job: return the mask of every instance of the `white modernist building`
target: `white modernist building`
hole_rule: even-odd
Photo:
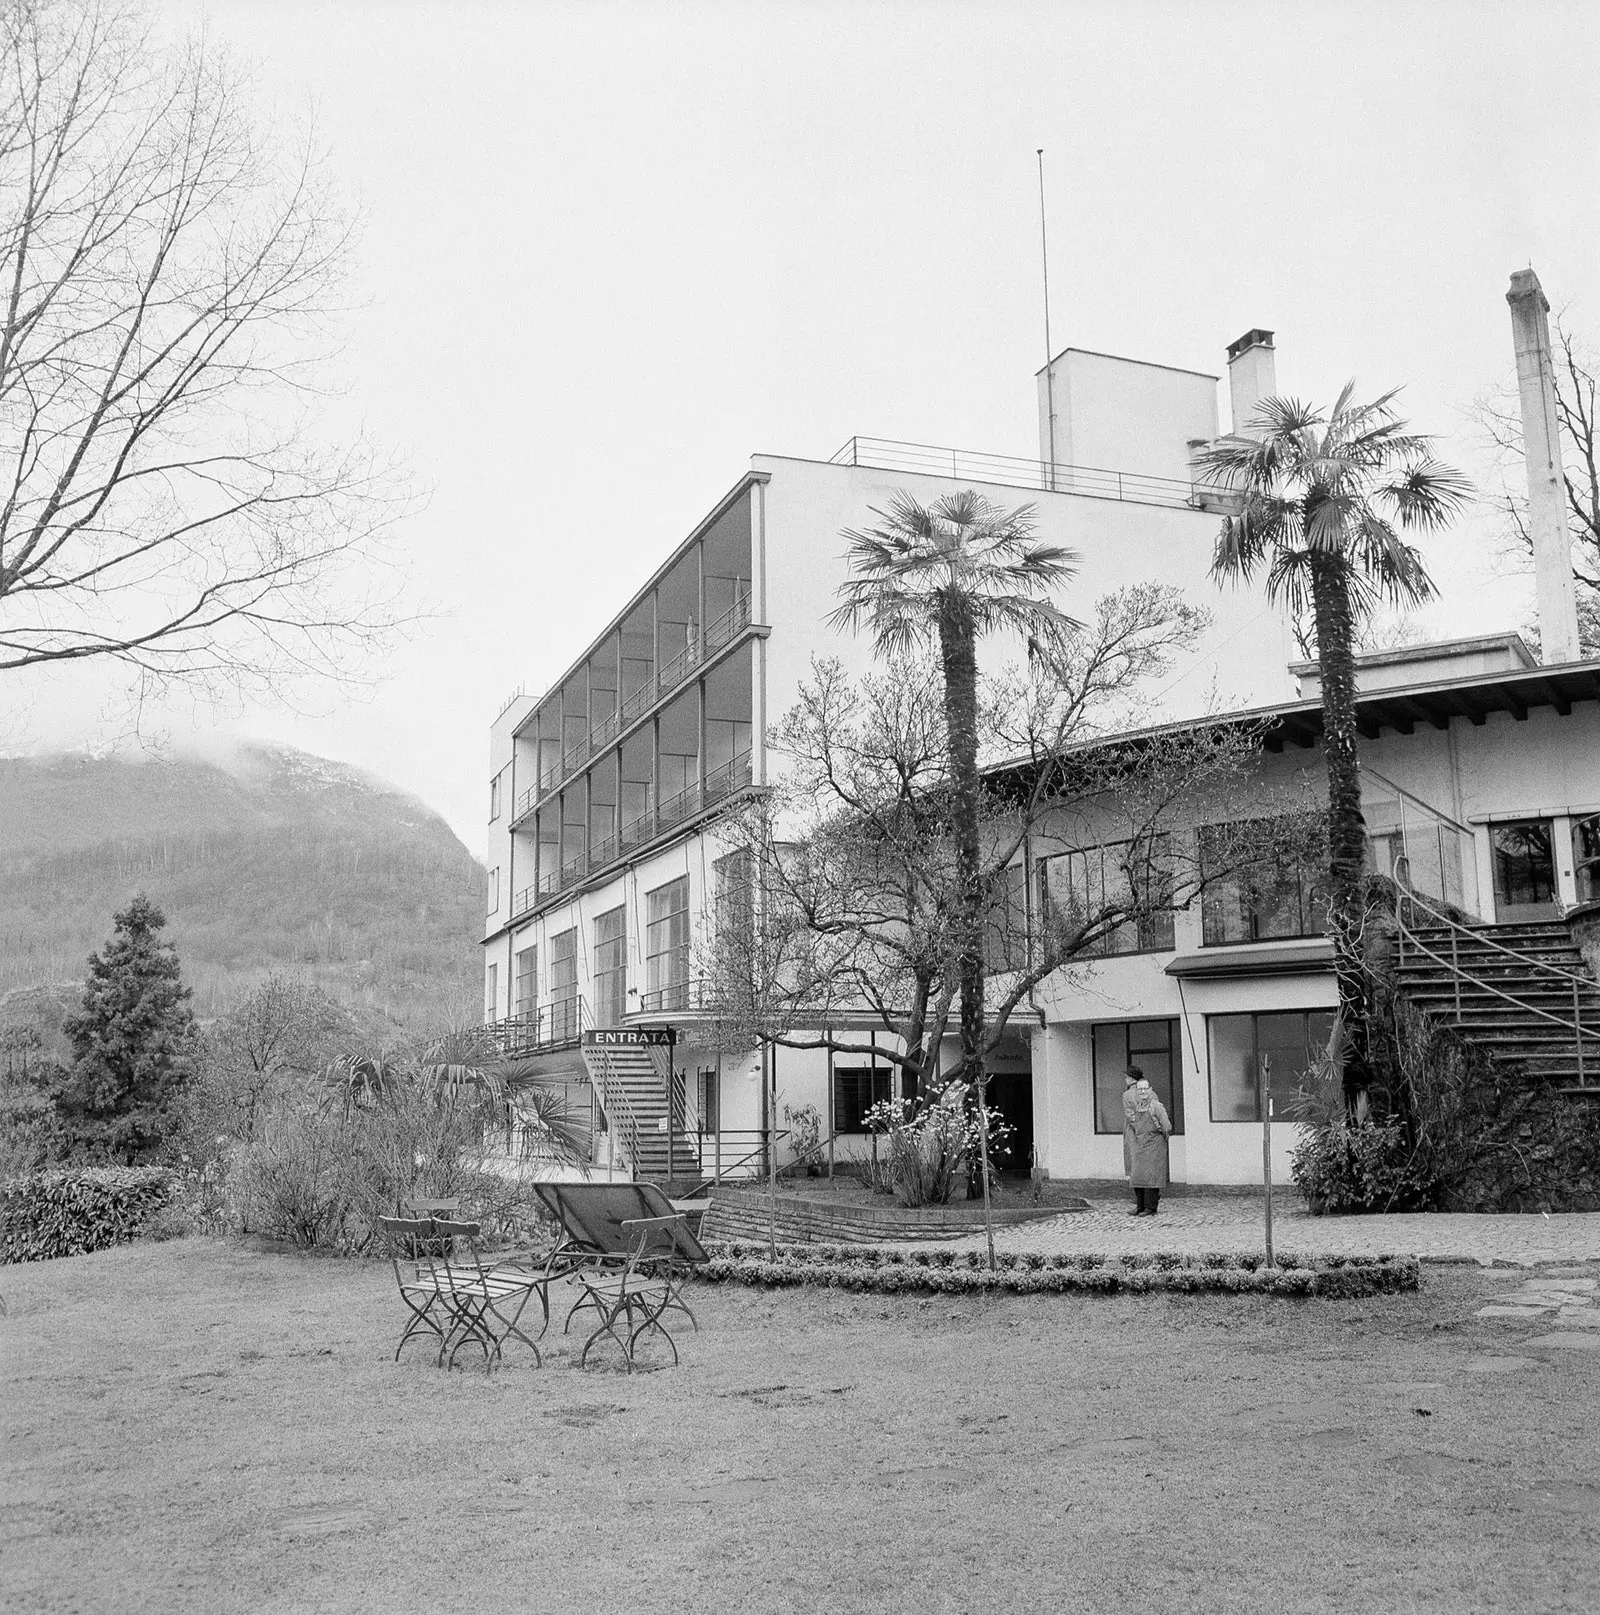
[[[695,1002],[693,932],[717,894],[718,815],[776,778],[764,735],[791,704],[817,653],[865,671],[871,647],[828,626],[845,573],[843,530],[864,527],[899,489],[922,501],[974,487],[1002,505],[1034,504],[1038,536],[1079,554],[1067,608],[1137,580],[1169,582],[1213,615],[1212,631],[1151,696],[1151,716],[1171,723],[1227,709],[1270,720],[1262,777],[1316,783],[1320,721],[1311,668],[1295,667],[1288,624],[1255,591],[1219,591],[1209,578],[1218,502],[1190,473],[1194,449],[1218,436],[1218,377],[1067,349],[1039,377],[1041,457],[1018,459],[856,438],[829,462],[761,455],[620,608],[582,657],[535,698],[516,697],[492,725],[485,980],[487,1017],[505,1046],[551,1078],[589,1084],[610,1167],[678,1177],[746,1170],[767,1129],[782,1129],[784,1109],[815,1105],[838,1161],[866,1152],[861,1113],[891,1091],[888,1067],[819,1051],[719,1048]],[[1268,1049],[1286,1078],[1322,1036],[1336,995],[1316,912],[1285,892],[1268,913],[1219,898],[1042,989],[993,1072],[995,1098],[1017,1130],[1014,1157],[1064,1179],[1120,1175],[1120,1069],[1136,1057],[1165,1093],[1175,1120],[1174,1179],[1242,1183],[1259,1175],[1259,1128],[1246,1074]],[[1600,823],[1600,674],[1590,662],[1540,668],[1515,635],[1370,658],[1362,673],[1375,853],[1422,869],[1430,837],[1437,894],[1474,916],[1559,912],[1582,898],[1583,851]],[[1254,330],[1228,350],[1233,421],[1273,390],[1272,333]],[[1040,847],[1025,888],[1045,900],[1054,859],[1087,854]]]

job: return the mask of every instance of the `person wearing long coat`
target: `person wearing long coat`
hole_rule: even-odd
[[[1170,1183],[1168,1141],[1172,1128],[1168,1114],[1137,1066],[1129,1066],[1123,1099],[1125,1115],[1124,1140],[1125,1168],[1136,1198],[1134,1216],[1156,1216],[1161,1191]]]

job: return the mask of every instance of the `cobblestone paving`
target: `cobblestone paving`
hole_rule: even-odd
[[[1506,1320],[1509,1325],[1520,1320],[1551,1331],[1520,1339],[1517,1343],[1522,1347],[1588,1351],[1600,1350],[1600,1309],[1594,1305],[1597,1280],[1589,1276],[1575,1276],[1575,1269],[1524,1280],[1516,1289],[1499,1289],[1475,1315],[1484,1319]]]
[[[1293,1197],[1287,1205],[1275,1206],[1275,1248],[1296,1255],[1406,1254],[1421,1257],[1519,1265],[1600,1260],[1600,1212],[1543,1215],[1405,1214],[1345,1217],[1312,1217]],[[998,1249],[1041,1252],[1178,1253],[1261,1250],[1263,1241],[1263,1202],[1258,1198],[1192,1195],[1164,1199],[1157,1217],[1132,1219],[1127,1200],[1094,1199],[1090,1210],[997,1230]],[[951,1242],[960,1248],[983,1244],[980,1236]]]

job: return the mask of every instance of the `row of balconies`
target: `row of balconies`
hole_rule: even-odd
[[[688,681],[692,674],[740,635],[751,623],[751,596],[747,593],[740,596],[728,610],[696,634],[691,635],[687,645],[629,695],[613,711],[591,726],[587,734],[539,770],[538,781],[517,797],[512,818],[519,821],[543,799],[605,749],[616,743],[626,731],[658,703]]]
[[[671,796],[622,827],[619,833],[594,842],[585,852],[553,868],[540,871],[537,880],[514,895],[510,917],[515,920],[550,898],[581,885],[597,874],[708,809],[728,799],[752,784],[752,753],[746,750],[696,783]]]

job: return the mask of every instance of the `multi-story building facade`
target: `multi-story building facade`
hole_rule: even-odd
[[[787,1107],[816,1106],[836,1160],[866,1152],[862,1112],[891,1089],[887,1066],[816,1050],[723,1048],[697,1003],[694,937],[717,902],[720,817],[780,776],[766,737],[821,654],[864,672],[871,646],[828,625],[845,572],[843,531],[865,527],[897,490],[923,501],[973,486],[1003,505],[1033,504],[1037,535],[1079,556],[1067,609],[1128,583],[1156,578],[1213,614],[1211,631],[1149,698],[1150,717],[1172,722],[1229,709],[1269,723],[1261,763],[1262,800],[1291,778],[1316,790],[1321,712],[1281,615],[1254,591],[1219,591],[1209,577],[1220,499],[1191,475],[1193,450],[1219,435],[1217,377],[1068,350],[1038,377],[1041,454],[1031,461],[855,438],[829,462],[761,455],[540,696],[514,698],[492,726],[485,1010],[505,1043],[552,1078],[594,1079],[611,1156],[642,1172],[738,1170]],[[1269,1049],[1284,1080],[1305,1067],[1336,1001],[1326,946],[1308,884],[1262,904],[1220,894],[1043,985],[994,1065],[995,1096],[1017,1130],[1014,1157],[1062,1178],[1120,1174],[1120,1069],[1133,1057],[1154,1074],[1177,1123],[1174,1176],[1198,1182],[1245,1182],[1259,1174],[1259,1136],[1246,1078]],[[1362,706],[1375,858],[1404,857],[1420,888],[1483,920],[1578,902],[1586,839],[1600,832],[1600,683],[1593,663],[1541,669],[1514,635],[1369,660]],[[1253,331],[1228,350],[1233,421],[1273,390],[1271,333]],[[1020,884],[1041,905],[1096,849],[1052,843],[1047,832],[1031,842]],[[651,1054],[630,1077],[596,1032],[627,1033]]]

